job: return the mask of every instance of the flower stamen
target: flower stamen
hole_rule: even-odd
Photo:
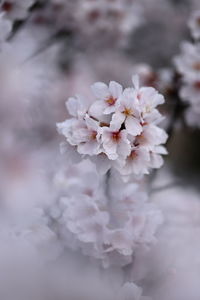
[[[117,99],[116,99],[111,96],[111,98],[110,96],[107,100],[106,98],[106,102],[109,106],[113,106],[116,102]]]
[[[133,110],[129,108],[125,108],[126,109],[122,112],[127,116],[129,116],[133,115]]]
[[[112,132],[112,138],[114,142],[119,142],[120,138],[121,140],[121,135],[119,130],[118,132]]]

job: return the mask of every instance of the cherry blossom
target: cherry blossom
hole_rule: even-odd
[[[112,81],[111,81],[108,86],[105,84],[100,82],[95,84],[91,86],[92,91],[95,96],[99,101],[98,102],[96,101],[92,106],[91,104],[90,112],[98,110],[100,111],[96,113],[103,114],[101,113],[108,114],[113,113],[115,110],[115,106],[117,101],[121,95],[122,93],[122,86],[116,82]]]
[[[67,107],[73,118],[57,124],[59,132],[65,136],[68,143],[76,149],[79,154],[91,157],[93,161],[98,163],[98,157],[107,158],[107,170],[112,167],[116,169],[123,175],[129,176],[133,175],[140,176],[149,173],[151,168],[157,168],[161,166],[162,158],[159,159],[160,154],[166,154],[166,151],[160,151],[159,146],[165,143],[167,139],[167,133],[156,125],[163,119],[156,107],[164,102],[164,98],[154,88],[148,87],[139,87],[139,81],[138,77],[133,77],[133,87],[122,90],[122,86],[115,82],[111,81],[108,86],[102,82],[96,83],[91,87],[95,97],[94,102],[86,103],[80,101],[80,98],[70,98]]]
[[[142,127],[140,123],[141,122],[141,118],[139,106],[139,102],[133,89],[125,89],[122,96],[121,97],[118,101],[116,111],[113,116],[111,124],[116,124],[120,128],[124,122],[125,128],[129,134],[136,136],[140,134],[142,130]]]
[[[131,149],[130,142],[128,139],[127,134],[128,134],[126,130],[120,130],[113,125],[109,126],[111,127],[103,127],[101,131],[102,131],[102,145],[105,152],[109,159],[114,160],[124,158],[128,155],[129,155]]]

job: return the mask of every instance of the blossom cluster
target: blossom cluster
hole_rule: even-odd
[[[157,109],[157,105],[162,104],[164,100],[163,96],[157,92],[154,88],[148,87],[139,87],[139,80],[137,76],[133,78],[134,87],[123,89],[121,85],[116,82],[111,81],[108,86],[100,81],[91,86],[94,97],[94,101],[90,102],[80,96],[73,98],[69,98],[66,104],[69,112],[72,118],[57,124],[59,132],[65,136],[68,143],[81,155],[85,157],[90,157],[101,168],[104,173],[112,167],[119,171],[121,175],[128,178],[133,175],[137,177],[149,173],[150,168],[159,168],[163,162],[161,154],[166,154],[166,151],[162,144],[166,143],[167,135],[164,130],[156,125],[163,119]]]
[[[185,42],[182,44],[181,53],[179,56],[175,57],[175,65],[177,70],[181,77],[182,84],[179,92],[181,99],[189,105],[189,109],[186,110],[186,118],[188,123],[193,126],[200,126],[199,120],[200,110],[200,44],[198,41],[198,29],[200,33],[199,19],[200,15],[197,11],[191,18],[189,24],[192,34],[197,40],[193,43],[189,42]]]
[[[143,247],[147,248],[156,241],[155,234],[157,228],[162,222],[162,215],[155,205],[149,202],[147,195],[137,183],[123,183],[118,176],[117,178],[113,173],[107,183],[102,176],[99,175],[95,165],[88,160],[83,160],[81,163],[69,166],[56,174],[55,181],[57,187],[61,192],[60,199],[52,209],[52,215],[58,223],[59,235],[63,240],[66,247],[75,250],[81,249],[82,253],[90,257],[96,258],[101,261],[104,267],[108,267],[112,265],[119,266],[123,266],[131,263],[136,249]]]
[[[75,0],[71,1],[55,0],[51,0],[48,5],[44,6],[44,9],[36,12],[33,21],[40,23],[41,18],[42,20],[42,24],[53,25],[51,30],[65,30],[73,33],[77,44],[83,46],[87,43],[87,47],[101,47],[101,45],[109,45],[110,48],[114,45],[123,45],[127,42],[129,35],[143,22],[142,13],[142,9],[138,0],[123,0],[125,1],[115,0],[110,1],[108,0]]]

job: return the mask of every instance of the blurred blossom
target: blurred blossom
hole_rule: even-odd
[[[191,17],[189,21],[189,25],[192,35],[196,40],[200,39],[200,10],[196,11],[195,10]]]
[[[200,50],[200,46],[197,42],[197,44],[193,44],[188,42],[184,42],[182,45],[181,50],[181,55],[176,57],[175,60],[175,64],[179,73],[183,76],[183,79],[186,83],[190,80],[194,81],[194,82],[199,80],[200,79],[199,60]]]
[[[6,17],[14,21],[15,20],[21,20],[27,17],[28,15],[28,10],[34,2],[34,0],[3,0],[0,6],[1,11],[5,13]]]
[[[115,0],[86,0],[84,1],[80,0],[68,1],[52,0],[48,5],[44,5],[44,9],[35,13],[34,21],[36,22],[48,25],[52,28],[52,32],[63,30],[75,36],[76,44],[84,48],[103,47],[101,46],[112,47],[118,45],[122,45],[126,43],[129,36],[133,31],[142,21],[142,8],[138,0],[127,0],[123,1]]]
[[[169,299],[169,294],[171,299],[198,299],[199,295],[199,286],[197,280],[200,271],[199,250],[200,245],[198,237],[200,228],[200,220],[199,215],[200,209],[199,196],[199,192],[191,189],[185,189],[182,186],[178,187],[173,187],[165,191],[156,192],[153,196],[154,202],[158,205],[164,214],[165,218],[165,222],[159,232],[158,239],[158,243],[148,252],[139,252],[136,260],[135,269],[133,267],[133,276],[134,280],[144,280],[146,287],[153,299]]]
[[[56,175],[56,185],[63,190],[62,194],[63,196],[52,212],[56,219],[59,215],[59,220],[58,218],[60,234],[64,240],[65,245],[75,250],[80,248],[84,254],[90,256],[100,259],[105,267],[112,265],[123,266],[131,263],[134,252],[138,247],[147,247],[156,240],[154,235],[158,225],[162,223],[162,215],[156,207],[147,201],[147,195],[135,184],[124,184],[117,178],[110,179],[110,184],[107,191],[106,183],[102,181],[102,177],[98,174],[94,164],[89,161],[83,161],[76,166],[71,166]]]
[[[179,74],[181,75],[181,81],[182,85],[181,85],[179,93],[181,98],[184,102],[190,106],[188,110],[186,110],[185,116],[188,124],[197,127],[199,126],[199,120],[198,116],[200,112],[199,103],[200,105],[200,46],[198,40],[194,43],[184,42],[181,48],[181,54],[174,59],[175,65]],[[195,19],[197,23],[197,14],[195,13],[191,18],[189,25],[191,30],[192,36],[197,34],[194,27]],[[196,37],[197,40],[197,35]]]

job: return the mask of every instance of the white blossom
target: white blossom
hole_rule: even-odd
[[[130,142],[128,139],[127,134],[128,134],[126,130],[120,130],[113,125],[109,126],[111,127],[106,127],[102,128],[102,145],[105,153],[108,157],[109,159],[114,160],[119,159],[119,161],[129,155],[131,149]]]
[[[110,0],[92,0],[94,1],[86,0],[64,1],[50,0],[51,7],[43,14],[51,18],[55,28],[61,29],[66,28],[73,29],[76,35],[77,42],[84,45],[87,43],[91,47],[101,47],[103,45],[107,47],[120,46],[125,46],[130,35],[139,25],[143,23],[143,12],[139,0],[125,0],[122,2],[119,0],[108,1]],[[53,14],[54,8],[58,8],[57,12]]]
[[[99,82],[91,86],[92,91],[95,96],[99,101],[94,103],[90,109],[91,114],[93,110],[98,110],[100,111],[96,113],[100,115],[103,114],[109,114],[114,112],[116,103],[122,93],[122,86],[116,82],[112,81],[111,81],[108,87],[106,84]]]
[[[93,103],[89,103],[81,102],[80,99],[70,98],[67,104],[70,114],[74,117],[57,125],[59,132],[65,136],[68,143],[73,146],[79,154],[91,157],[94,162],[103,161],[107,156],[107,170],[111,167],[115,168],[122,174],[128,176],[134,175],[141,176],[148,173],[151,168],[158,168],[163,164],[159,154],[166,154],[165,151],[161,151],[158,147],[166,142],[167,136],[164,130],[156,125],[163,119],[157,109],[157,105],[164,103],[164,98],[153,88],[143,87],[139,87],[139,80],[136,76],[133,79],[134,88],[127,88],[123,91],[121,85],[115,82],[110,82],[109,86],[100,82],[93,85],[92,88],[95,98]]]
[[[111,124],[115,124],[119,129],[124,122],[124,124],[128,134],[130,134],[136,136],[140,134],[142,130],[141,121],[141,115],[139,107],[139,102],[137,98],[137,92],[134,91],[134,89],[125,89],[122,96],[121,97],[118,101],[117,104],[116,111],[113,116]]]

